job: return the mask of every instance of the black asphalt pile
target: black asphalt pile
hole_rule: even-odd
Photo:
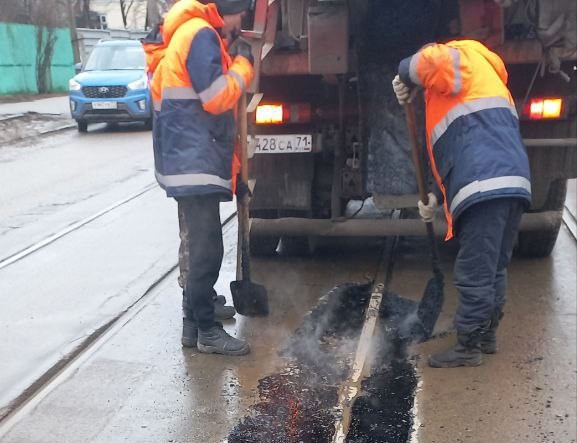
[[[296,330],[280,354],[288,361],[284,370],[261,380],[259,384],[259,394],[262,401],[253,407],[253,415],[244,419],[231,433],[228,439],[228,443],[268,443],[329,442],[334,434],[334,408],[337,403],[339,386],[347,378],[356,340],[363,324],[364,310],[370,296],[367,285],[341,285],[325,295],[317,307],[307,317],[300,328]]]
[[[363,396],[359,397],[353,407],[353,417],[347,438],[348,443],[405,443],[409,441],[413,423],[412,411],[417,381],[413,365],[409,362],[402,359],[389,360],[390,356],[386,355],[379,356],[374,366],[378,368],[363,384]]]
[[[370,286],[350,284],[337,287],[326,295],[315,309],[307,317],[299,329],[294,333],[281,353],[287,362],[282,371],[262,379],[259,384],[259,394],[261,401],[252,408],[252,414],[241,421],[231,432],[228,439],[228,443],[318,443],[331,442],[334,435],[339,389],[348,376],[364,319],[365,311],[370,295]],[[347,442],[407,442],[412,424],[411,412],[416,384],[416,378],[412,364],[406,360],[405,349],[411,338],[399,338],[395,327],[414,310],[415,305],[401,298],[386,294],[387,307],[383,309],[374,352],[373,374],[362,383],[365,393],[354,405],[352,426]],[[389,310],[393,320],[388,322]]]
[[[74,121],[59,114],[47,114],[31,112],[20,114],[16,114],[0,115],[0,145],[12,145],[23,139],[40,136],[57,131],[70,128],[75,126]]]

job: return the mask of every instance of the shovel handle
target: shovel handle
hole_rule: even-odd
[[[244,183],[248,185],[248,135],[247,102],[246,93],[242,93],[239,102],[238,109],[239,131],[241,154],[241,178]]]
[[[242,200],[237,200],[238,228],[237,263],[237,280],[250,280],[250,266],[249,231],[250,227],[249,222],[249,209],[250,199],[248,193],[243,196]],[[241,168],[240,179],[246,185],[248,185],[248,132],[247,101],[246,94],[242,93],[238,103],[238,117]]]
[[[404,106],[409,136],[411,144],[413,161],[415,168],[420,198],[426,206],[429,202],[427,186],[425,179],[423,160],[419,146],[418,137],[414,107],[413,103],[406,103]],[[435,236],[432,222],[426,222],[427,236],[431,245],[432,263],[433,272],[441,282],[442,280],[442,274],[440,270],[440,259],[435,240]]]
[[[415,168],[416,175],[420,199],[426,206],[428,203],[428,196],[427,185],[425,179],[423,160],[419,146],[414,106],[411,102],[404,105],[406,119],[412,151],[412,157]]]

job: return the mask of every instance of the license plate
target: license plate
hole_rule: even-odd
[[[256,153],[270,154],[277,153],[297,153],[312,152],[312,135],[294,135],[258,135],[255,137],[256,141]]]
[[[92,102],[92,108],[95,109],[117,109],[117,102],[113,101],[100,101],[98,102]]]

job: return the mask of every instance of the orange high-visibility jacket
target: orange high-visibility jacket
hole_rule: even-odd
[[[143,42],[147,55],[149,73],[153,71],[151,89],[154,106],[153,140],[155,160],[156,178],[169,197],[182,197],[195,195],[218,194],[224,200],[231,200],[239,161],[233,154],[235,145],[235,105],[253,77],[253,67],[245,57],[237,56],[232,61],[217,30],[225,24],[213,3],[205,5],[195,0],[180,0],[167,13],[162,28],[162,39]]]
[[[399,64],[399,76],[408,85],[421,85],[425,90],[427,147],[432,171],[438,186],[443,195],[445,213],[449,227],[446,239],[453,237],[453,223],[465,209],[478,202],[490,199],[506,197],[518,197],[530,203],[531,193],[529,162],[519,129],[518,118],[514,102],[506,85],[508,76],[505,66],[501,58],[479,42],[471,40],[460,40],[447,43],[427,45],[412,56],[405,59]]]

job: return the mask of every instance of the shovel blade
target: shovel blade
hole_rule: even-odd
[[[433,277],[428,282],[420,301],[411,300],[389,291],[384,296],[381,309],[396,328],[398,337],[403,340],[416,341],[418,342],[425,341],[432,336],[436,322],[439,316],[443,306],[444,296],[443,290],[444,286],[442,277]]]
[[[442,278],[436,277],[432,277],[428,282],[421,300],[418,307],[418,316],[422,325],[424,338],[426,339],[430,338],[434,330],[435,325],[442,309],[444,301],[444,284]]]
[[[232,281],[230,284],[230,288],[233,300],[234,307],[239,314],[246,316],[266,316],[269,312],[267,291],[265,287],[248,280],[241,280],[239,281]]]

